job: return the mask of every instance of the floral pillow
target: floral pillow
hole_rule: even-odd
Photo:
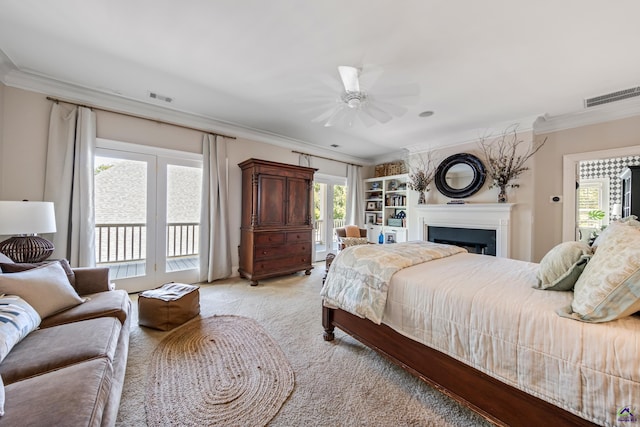
[[[559,315],[587,322],[605,322],[630,315],[640,310],[640,228],[630,226],[613,224],[607,227],[608,232],[606,238],[601,243],[575,284],[574,289],[574,296],[571,306],[558,311]]]
[[[568,291],[572,289],[593,254],[592,249],[587,243],[576,241],[567,241],[559,244],[550,250],[541,260],[539,269],[537,275],[538,283],[534,288],[541,289],[563,291]]]
[[[634,214],[630,216],[626,217],[619,220],[613,221],[601,232],[592,244],[594,252],[600,244],[607,239],[607,236],[614,230],[619,227],[629,227],[640,228],[640,222]]]
[[[348,237],[346,238],[342,238],[342,240],[341,240],[345,247],[366,244],[368,243],[368,239],[365,237]]]

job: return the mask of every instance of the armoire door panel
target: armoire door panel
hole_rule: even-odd
[[[281,226],[285,225],[285,213],[282,195],[285,193],[287,177],[261,174],[259,177],[259,185],[261,189],[259,193],[258,222],[258,226]]]
[[[287,221],[287,225],[293,226],[310,225],[310,183],[307,179],[292,178],[288,178],[287,182],[288,188],[288,192]]]

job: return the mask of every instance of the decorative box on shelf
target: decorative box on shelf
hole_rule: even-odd
[[[390,218],[387,220],[387,224],[388,226],[397,227],[403,227],[404,222],[403,219],[399,218]]]

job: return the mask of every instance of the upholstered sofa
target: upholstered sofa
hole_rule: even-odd
[[[40,318],[39,326],[22,328],[18,343],[0,348],[0,376],[4,384],[4,414],[0,418],[0,426],[111,426],[115,424],[124,380],[127,359],[130,325],[130,298],[124,290],[115,290],[110,286],[108,268],[69,268],[67,263],[60,261],[22,271],[24,264],[0,263],[0,294],[7,294],[0,299],[0,308],[8,297],[11,306],[11,294],[20,296],[15,303],[19,310],[30,311],[35,323]],[[11,340],[0,331],[0,340]],[[61,304],[71,306],[57,311]],[[4,314],[0,311],[0,324]],[[29,289],[21,293],[20,288]],[[62,284],[62,276],[67,282]]]

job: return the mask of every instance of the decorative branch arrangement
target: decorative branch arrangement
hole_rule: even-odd
[[[409,172],[407,185],[410,189],[420,192],[420,197],[418,203],[422,204],[426,203],[426,198],[424,192],[428,192],[430,190],[429,186],[434,179],[437,163],[433,155],[433,151],[429,151],[425,157],[422,153],[413,157],[417,160],[414,161],[415,167],[409,159],[405,160],[406,167]]]
[[[491,188],[497,187],[501,189],[498,198],[498,202],[506,202],[506,187],[519,188],[519,184],[511,182],[518,178],[521,174],[531,168],[524,166],[525,162],[534,155],[546,142],[546,137],[541,143],[534,143],[524,151],[519,154],[519,146],[525,142],[517,137],[517,125],[508,127],[499,137],[495,138],[482,137],[478,143],[485,158],[485,167],[488,175],[492,180]]]

